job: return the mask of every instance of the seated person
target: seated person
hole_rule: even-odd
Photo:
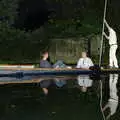
[[[43,56],[42,60],[40,62],[40,68],[52,68],[52,66],[50,62],[48,60],[49,55],[48,52],[44,52],[42,56]]]
[[[82,52],[82,58],[80,58],[77,64],[76,68],[88,69],[92,66],[94,66],[94,65],[92,61],[88,56],[87,58],[87,53],[86,52]]]
[[[41,61],[40,62],[40,68],[67,68],[65,67],[69,68],[71,67],[66,66],[63,62],[62,60],[58,60],[53,66],[48,60],[49,55],[48,52],[44,52],[43,55],[43,57]]]

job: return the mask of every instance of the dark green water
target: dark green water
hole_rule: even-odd
[[[103,117],[100,106],[101,94],[101,87],[102,87],[102,108],[106,109],[103,111],[105,117],[110,119],[111,120],[120,120],[119,115],[120,114],[119,107],[119,102],[116,102],[116,100],[119,101],[119,96],[118,92],[119,88],[119,77],[117,74],[115,77],[111,75],[105,75],[102,79],[102,86],[101,85],[101,81],[96,78],[93,79],[95,80],[90,79],[88,76],[84,76],[80,75],[82,76],[75,76],[68,79],[69,78],[62,77],[65,79],[60,78],[55,79],[49,78],[49,80],[39,82],[41,83],[39,84],[21,84],[1,85],[0,88],[0,120],[62,120],[103,120]],[[112,97],[114,97],[113,106],[111,102],[109,105],[108,104],[108,100]],[[110,87],[109,82],[112,81],[112,83]],[[47,94],[45,96],[44,92],[45,94],[47,90]],[[105,108],[106,105],[110,107]],[[112,91],[111,93],[109,92]],[[117,90],[117,95],[116,93]]]

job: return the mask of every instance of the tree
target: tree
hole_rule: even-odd
[[[2,61],[6,61],[7,63],[11,61],[15,62],[34,61],[38,60],[40,56],[40,51],[47,48],[49,43],[49,41],[47,41],[47,33],[45,32],[45,28],[44,26],[37,29],[38,30],[31,31],[27,31],[27,32],[23,29],[24,30],[17,29],[12,26],[14,24],[15,18],[16,20],[18,13],[17,15],[18,0],[1,0],[0,3],[0,13],[2,20],[1,18],[0,25],[0,58]]]

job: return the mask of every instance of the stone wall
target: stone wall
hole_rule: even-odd
[[[63,60],[67,63],[76,63],[80,57],[81,56],[81,52],[86,50],[86,51],[88,50],[88,46],[87,41],[88,43],[88,38],[84,37],[79,37],[75,38],[55,38],[51,40],[51,45],[49,51],[50,53],[50,57],[53,62],[54,62],[59,59]],[[99,54],[100,42],[100,38],[99,36],[96,36],[92,37],[89,39],[91,44],[91,56],[98,56]],[[96,57],[94,58],[96,59]],[[98,60],[94,60],[96,61]]]

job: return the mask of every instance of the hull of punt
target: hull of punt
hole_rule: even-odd
[[[120,73],[120,69],[108,69],[98,70],[100,71],[96,70],[92,70],[80,69],[45,69],[41,68],[43,69],[39,68],[0,68],[0,77],[17,77],[32,76],[47,75],[72,75],[87,74],[99,74],[114,73]]]
[[[76,78],[75,76],[78,75],[76,76],[83,74],[87,75],[91,75],[92,73],[92,76],[97,77],[98,80],[101,73],[102,74],[108,74],[106,73],[114,74],[114,73],[118,74],[120,73],[120,69],[104,69],[99,71],[97,70],[93,70],[77,69],[48,69],[32,68],[0,68],[0,82],[1,86],[3,84],[11,84],[15,83],[13,84],[22,83],[38,83],[43,80],[48,80],[55,77],[61,76],[62,78],[59,79],[73,79],[73,76]],[[72,78],[69,77],[71,77],[72,75]]]
[[[10,77],[17,77],[32,76],[47,75],[71,75],[86,74],[91,74],[94,72],[91,70],[87,70],[73,69],[69,70],[71,69],[0,69],[0,77],[5,77],[3,76],[7,77],[5,76]]]

